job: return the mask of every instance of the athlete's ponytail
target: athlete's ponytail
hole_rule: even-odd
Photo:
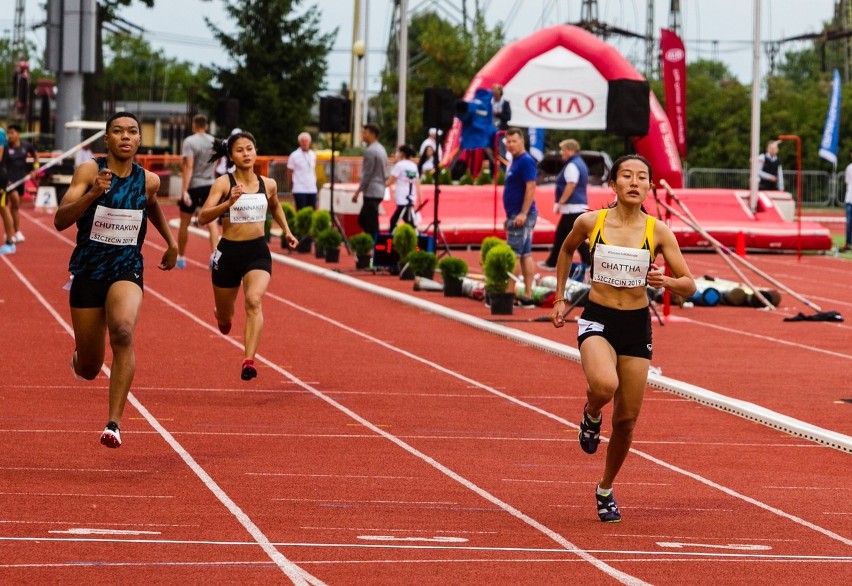
[[[230,155],[231,149],[238,139],[243,138],[250,140],[256,149],[256,139],[251,133],[238,130],[231,134],[228,138],[221,141],[216,140],[213,144],[213,154],[208,161],[211,163],[216,161],[223,157],[226,157],[228,164],[232,163]]]

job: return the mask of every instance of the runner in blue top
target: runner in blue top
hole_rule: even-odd
[[[71,368],[76,377],[88,380],[96,378],[104,362],[105,350],[104,332],[108,332],[113,358],[110,377],[109,420],[101,436],[101,444],[115,449],[121,445],[119,425],[135,371],[134,333],[143,297],[143,260],[141,251],[149,219],[168,245],[158,268],[169,271],[176,265],[177,247],[157,198],[160,178],[132,162],[142,140],[138,119],[129,112],[117,112],[107,121],[105,140],[108,156],[84,163],[75,170],[71,184],[55,214],[54,226],[61,231],[76,223],[78,229],[76,246],[72,254],[69,269],[73,276],[70,294],[71,315],[76,347],[71,360]]]

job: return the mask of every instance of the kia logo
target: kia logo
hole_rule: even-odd
[[[586,116],[594,110],[595,102],[590,96],[570,90],[545,90],[529,95],[524,102],[528,110],[535,115],[546,120],[558,121],[577,120]]]
[[[683,60],[685,57],[685,53],[683,49],[677,48],[666,50],[664,55],[666,60],[670,62],[677,62]]]

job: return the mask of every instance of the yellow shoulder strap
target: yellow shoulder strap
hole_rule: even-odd
[[[646,219],[646,223],[645,238],[647,242],[651,257],[652,261],[655,257],[655,252],[654,233],[656,221],[656,218],[650,215],[648,215]]]
[[[599,211],[594,228],[590,235],[589,240],[591,246],[594,247],[594,245],[599,239],[606,244],[602,234],[602,230],[605,220],[607,214],[608,208],[604,208]]]

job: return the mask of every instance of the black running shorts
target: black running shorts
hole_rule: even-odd
[[[263,270],[271,274],[272,270],[271,254],[264,237],[262,236],[256,239],[245,241],[232,241],[224,238],[220,239],[213,257],[212,282],[214,286],[222,288],[238,288],[244,275],[253,270]]]
[[[578,346],[591,336],[601,336],[605,338],[619,356],[633,356],[650,360],[652,356],[652,338],[650,312],[648,307],[632,310],[617,310],[588,301],[578,322]]]
[[[137,284],[144,291],[142,271],[129,271],[112,280],[95,280],[83,277],[79,277],[75,276],[72,280],[69,299],[71,308],[100,308],[104,307],[108,292],[111,286],[115,283],[121,281],[130,281]]]

